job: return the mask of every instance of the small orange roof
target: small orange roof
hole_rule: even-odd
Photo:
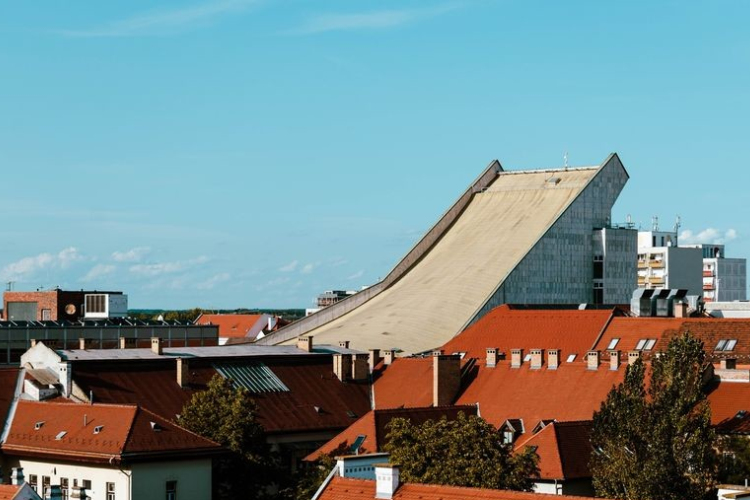
[[[715,382],[708,386],[708,399],[711,409],[711,422],[719,432],[732,433],[750,434],[750,383],[734,382]]]
[[[433,362],[431,357],[425,358],[397,358],[383,370],[381,376],[374,382],[373,393],[375,408],[379,409],[404,407],[424,407],[429,406],[433,403],[432,392]]]
[[[3,484],[0,487],[0,500],[14,500],[20,491],[23,486]]]
[[[265,321],[264,315],[244,314],[201,314],[194,322],[198,325],[216,325],[219,329],[219,337],[226,338],[245,338],[250,330],[261,320]]]
[[[588,497],[579,497],[562,495],[551,497],[550,495],[537,493],[448,486],[407,483],[401,485],[393,495],[393,500],[470,500],[475,499],[498,500],[546,500],[550,498],[565,499],[592,500]],[[371,480],[344,478],[335,475],[322,493],[318,500],[371,500],[375,498],[376,482]]]
[[[113,457],[119,460],[135,460],[147,455],[155,455],[217,452],[221,449],[218,444],[192,433],[149,411],[134,405],[97,404],[93,405],[19,401],[6,441],[2,446],[3,452],[15,455],[57,455],[79,460],[108,461]]]
[[[529,446],[534,447],[539,459],[540,478],[552,480],[566,480],[592,477],[588,465],[592,449],[590,442],[590,435],[593,421],[581,421],[577,422],[551,422],[538,432],[518,441],[515,447],[517,451]]]

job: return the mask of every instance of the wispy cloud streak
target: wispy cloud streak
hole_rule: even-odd
[[[242,11],[257,3],[260,0],[220,0],[171,10],[158,10],[138,15],[95,28],[76,30],[59,30],[58,33],[70,37],[118,37],[161,36],[170,35],[186,31],[197,26],[207,24],[221,16]]]
[[[345,14],[339,13],[318,15],[311,18],[298,28],[290,30],[286,34],[299,35],[309,35],[335,31],[373,30],[390,28],[414,22],[419,20],[444,14],[458,8],[459,4],[451,3],[430,8],[416,9],[398,9]]]

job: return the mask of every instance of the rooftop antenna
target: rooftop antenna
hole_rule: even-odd
[[[675,227],[674,225],[674,230],[676,233],[678,232],[680,227],[681,227],[681,218],[679,214],[676,216]]]
[[[626,224],[627,228],[632,229],[633,229],[634,225],[631,214],[628,214],[626,218]]]
[[[6,291],[11,291],[13,290],[13,286],[15,282],[16,281],[8,281],[6,284]]]
[[[567,171],[568,165],[568,152],[566,151],[563,156],[564,162],[564,167]]]
[[[658,216],[653,216],[652,219],[652,231],[659,231],[659,220]]]

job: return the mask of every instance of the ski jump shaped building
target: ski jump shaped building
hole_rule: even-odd
[[[636,282],[637,230],[613,228],[610,223],[611,208],[629,177],[617,155],[613,153],[598,167],[518,171],[506,171],[494,160],[472,185],[381,282],[263,338],[259,344],[293,343],[301,335],[312,336],[315,344],[334,344],[347,339],[353,349],[398,349],[407,353],[423,352],[440,346],[499,304],[537,304],[628,303]]]

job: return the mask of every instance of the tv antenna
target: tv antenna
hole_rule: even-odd
[[[15,282],[16,281],[10,281],[6,282],[6,291],[11,291],[13,290],[13,286]]]
[[[566,151],[563,156],[564,162],[564,168],[567,169],[568,167],[568,152]]]

